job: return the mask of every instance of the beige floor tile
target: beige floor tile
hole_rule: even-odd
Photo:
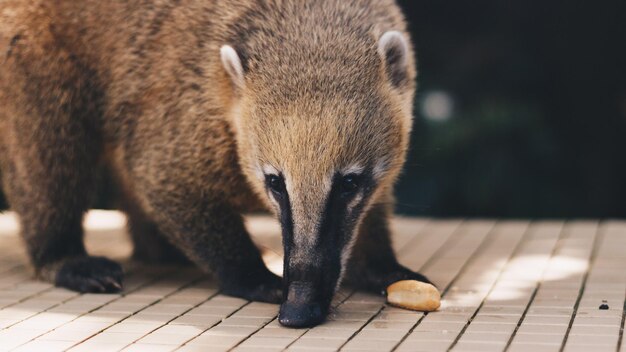
[[[404,330],[378,329],[373,329],[367,330],[363,329],[356,335],[359,339],[374,340],[387,340],[400,341],[404,336],[408,334],[408,329]]]
[[[232,316],[223,320],[220,325],[225,326],[236,326],[255,327],[259,328],[269,322],[272,318],[268,317],[264,318],[240,317],[236,316]]]
[[[606,345],[582,345],[576,346],[572,345],[568,345],[564,348],[563,352],[591,352],[589,351],[597,352],[612,352],[616,351],[614,346]]]
[[[340,339],[318,338],[313,338],[306,336],[304,336],[293,343],[290,347],[293,348],[306,348],[315,349],[320,348],[325,349],[329,348],[336,349],[343,345],[348,339]]]
[[[401,352],[440,352],[446,351],[452,342],[442,341],[425,341],[421,342],[413,340],[409,341],[405,341],[398,347],[396,351]]]
[[[468,321],[470,317],[464,314],[460,315],[461,314],[440,314],[442,313],[434,314],[430,313],[429,315],[428,313],[428,321],[433,322],[459,322],[464,323]]]
[[[130,344],[142,338],[145,335],[141,332],[129,333],[130,332],[125,333],[109,332],[104,332],[90,338],[88,341],[91,343],[111,343],[115,344],[120,343]]]
[[[569,325],[571,318],[570,316],[530,316],[526,315],[523,321],[523,324],[530,324],[551,325]]]
[[[342,339],[346,340],[356,332],[356,330],[348,329],[335,329],[329,328],[317,327],[307,331],[303,336],[308,338],[337,339]]]
[[[283,349],[279,347],[271,347],[251,346],[241,346],[241,345],[236,347],[231,351],[238,352],[281,352]]]
[[[491,343],[468,341],[460,341],[453,347],[452,351],[466,351],[489,352],[494,352],[498,351],[498,352],[503,350],[506,344],[504,343]]]
[[[620,316],[596,317],[580,316],[576,316],[574,321],[574,325],[579,325],[602,326],[620,326],[622,320]]]
[[[513,342],[518,343],[533,343],[550,344],[561,345],[564,338],[563,334],[537,334],[517,333],[514,338]]]
[[[240,342],[245,339],[246,336],[220,335],[202,335],[192,339],[192,340],[187,343],[187,345],[217,346],[231,347],[234,346]]]
[[[170,325],[179,325],[196,327],[202,330],[205,330],[213,326],[222,321],[222,317],[217,316],[195,315],[184,315],[179,317],[178,317],[168,323]]]
[[[334,329],[342,329],[351,330],[355,331],[363,326],[366,322],[367,321],[327,321],[322,324],[318,325],[323,328]]]
[[[187,341],[199,335],[199,333],[189,333],[185,334],[173,333],[158,333],[154,332],[138,340],[141,344],[164,344],[168,345],[175,344],[182,344]]]
[[[465,323],[447,322],[433,322],[423,321],[413,330],[417,331],[421,331],[444,332],[460,332],[466,324]]]
[[[619,334],[620,326],[600,326],[578,325],[573,325],[569,333],[571,335],[606,335],[613,336]]]
[[[518,333],[542,334],[559,334],[564,336],[566,331],[567,331],[568,327],[567,325],[550,325],[528,324],[523,324],[518,328]]]
[[[43,351],[48,352],[59,352],[64,351],[74,345],[74,342],[66,341],[46,341],[42,340],[40,341],[36,340],[27,343],[12,351],[19,352],[39,352]]]
[[[306,330],[300,329],[291,329],[276,327],[264,327],[255,333],[253,336],[258,337],[283,337],[296,338],[307,332]]]
[[[85,342],[77,346],[76,346],[69,350],[71,352],[116,352],[120,350],[125,347],[126,347],[127,343],[109,343],[99,342],[95,343],[89,342]]]
[[[390,321],[386,321],[373,320],[363,327],[363,330],[408,330],[414,326],[414,322]],[[363,321],[357,321],[362,324],[363,324]]]
[[[295,338],[287,337],[268,337],[252,336],[241,343],[240,347],[272,347],[280,349],[283,349],[293,342]]]
[[[465,332],[468,333],[507,333],[509,334],[513,332],[516,326],[515,324],[495,323],[478,323],[472,322],[467,328]]]
[[[521,317],[521,313],[519,316],[513,315],[502,315],[480,314],[480,313],[472,320],[472,324],[477,323],[500,323],[517,324]]]
[[[568,309],[560,308],[538,307],[530,307],[525,315],[530,316],[557,316],[572,317],[572,310]]]
[[[510,334],[506,333],[493,333],[469,332],[465,332],[461,337],[459,341],[462,342],[475,342],[498,343],[505,343],[509,340]]]
[[[229,326],[218,325],[204,332],[202,335],[208,335],[231,336],[247,336],[255,332],[259,328],[253,327]]]
[[[573,335],[569,336],[567,342],[566,346],[574,346],[578,345],[593,346],[600,346],[604,345],[613,346],[617,346],[618,334],[612,336],[598,335]]]
[[[122,350],[125,352],[167,352],[176,350],[180,346],[177,344],[172,345],[162,344],[153,344],[135,343]]]
[[[105,331],[110,332],[140,332],[147,333],[160,327],[162,325],[159,323],[138,323],[126,322],[122,322],[111,326]]]
[[[343,347],[342,346],[342,351],[360,350],[377,351],[388,351],[392,349],[396,345],[396,341],[384,340],[361,340],[356,338],[351,340]]]
[[[447,341],[451,342],[455,340],[458,335],[457,333],[433,332],[428,332],[414,331],[407,336],[406,340],[415,341]]]
[[[514,341],[509,347],[508,352],[560,352],[560,344],[551,344],[529,343],[518,343]]]
[[[206,352],[208,351],[213,352],[224,352],[228,351],[231,347],[227,346],[220,346],[194,345],[185,345],[175,351],[180,352]],[[147,351],[145,352],[149,352],[151,351]]]

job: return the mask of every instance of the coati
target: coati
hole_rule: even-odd
[[[37,276],[60,286],[83,292],[116,292],[122,288],[122,267],[110,260],[85,253],[81,221],[93,198],[99,167],[106,167],[119,185],[122,208],[128,213],[137,256],[154,262],[183,257],[214,273],[224,293],[252,300],[282,303],[278,320],[285,326],[312,326],[324,320],[333,296],[342,278],[359,288],[380,292],[390,283],[404,279],[429,280],[399,264],[392,250],[388,223],[393,204],[392,187],[405,160],[412,120],[412,103],[415,87],[414,57],[402,13],[393,0],[144,0],[140,1],[56,0],[0,0],[0,152],[2,181],[10,205],[20,216],[24,239]],[[284,248],[284,278],[273,275],[266,267],[243,225],[242,212],[261,207],[274,212],[281,225]]]

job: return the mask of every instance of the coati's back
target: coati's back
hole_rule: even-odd
[[[361,86],[374,76],[362,70],[372,66],[363,61],[376,59],[371,55],[362,55],[367,51],[375,50],[372,38],[388,30],[404,30],[405,26],[402,15],[393,0],[365,0],[354,2],[338,0],[222,0],[218,1],[196,0],[105,1],[91,0],[30,1],[0,0],[0,54],[11,55],[11,47],[35,40],[51,40],[49,44],[61,47],[94,72],[93,82],[104,89],[111,114],[119,113],[119,106],[133,100],[144,99],[145,89],[154,86],[187,83],[187,88],[200,86],[210,104],[228,104],[230,97],[227,85],[221,84],[225,78],[217,52],[222,44],[232,44],[245,58],[245,70],[259,73],[256,77],[257,86],[278,99],[286,98],[291,91],[290,86],[305,83],[307,73],[313,73],[322,67],[340,88],[342,77],[362,73],[352,77],[351,87]],[[345,62],[336,62],[336,66],[319,66],[330,55],[341,53]],[[277,79],[286,84],[275,85]],[[358,84],[353,84],[355,78],[360,80]],[[46,32],[44,38],[36,38]]]

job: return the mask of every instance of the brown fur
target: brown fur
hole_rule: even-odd
[[[59,280],[61,272],[74,276],[71,260],[89,260],[82,245],[81,215],[90,205],[98,167],[105,166],[118,182],[135,231],[159,232],[201,268],[214,270],[228,293],[276,302],[267,292],[279,291],[274,277],[267,271],[243,226],[240,212],[263,207],[274,209],[257,168],[267,163],[288,173],[295,228],[304,231],[313,227],[324,201],[316,190],[324,189],[328,174],[355,163],[372,166],[384,159],[386,168],[358,221],[377,226],[364,226],[356,244],[354,274],[363,276],[370,266],[382,261],[397,271],[387,229],[392,187],[404,161],[409,136],[415,73],[410,52],[406,80],[394,88],[377,48],[379,37],[388,30],[406,31],[402,15],[392,0],[343,1],[243,0],[46,1],[0,0],[0,165],[9,203],[21,215],[24,236],[37,272],[47,280]],[[220,62],[219,49],[225,43],[233,46],[244,62],[245,86],[236,88]],[[112,275],[96,278],[97,289],[86,283],[86,291],[110,290],[109,282],[117,280],[117,267],[104,263]],[[260,276],[242,287],[234,281]]]

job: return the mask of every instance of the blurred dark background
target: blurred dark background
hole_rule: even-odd
[[[401,0],[409,21],[419,60],[419,86],[411,150],[404,174],[397,188],[398,211],[405,214],[439,216],[527,217],[626,217],[626,72],[626,0],[583,1],[579,0],[536,1],[530,0],[475,0],[471,1]],[[102,189],[98,207],[111,206],[106,185]],[[5,206],[0,195],[0,207]]]
[[[397,191],[399,213],[444,216],[554,217],[626,217],[626,61],[626,1],[585,1],[479,0],[469,1],[399,0],[407,15],[418,55],[419,80],[412,146],[406,169]]]

